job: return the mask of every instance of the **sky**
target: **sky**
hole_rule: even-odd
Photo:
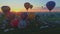
[[[49,1],[55,1],[56,2],[56,6],[54,7],[60,7],[60,0],[0,0],[0,7],[3,6],[10,6],[11,7],[11,11],[26,11],[25,6],[24,8],[24,3],[27,2],[28,2],[34,6],[32,10],[29,11],[37,10],[36,11],[40,9],[42,7],[40,6],[46,7],[46,3]],[[1,10],[1,9],[0,8],[0,10]]]

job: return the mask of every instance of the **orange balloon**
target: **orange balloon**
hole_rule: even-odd
[[[35,14],[33,13],[28,13],[28,18],[30,19],[34,19],[35,18]]]

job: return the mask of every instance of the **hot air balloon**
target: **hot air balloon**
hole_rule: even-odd
[[[29,7],[30,9],[30,4],[31,3],[27,2],[23,4],[25,5],[24,6],[28,12]]]
[[[35,18],[35,14],[32,12],[30,13],[28,13],[28,18],[30,19],[34,19]]]
[[[18,25],[19,20],[16,18],[15,19],[11,21],[10,26],[13,27],[17,27]]]
[[[42,6],[41,6],[42,8],[44,7]]]
[[[50,11],[55,7],[56,3],[54,1],[51,1],[47,2],[46,6],[49,10]]]
[[[18,24],[18,28],[21,29],[27,28],[26,27],[27,25],[26,20],[20,20]]]
[[[27,19],[28,15],[27,12],[24,12],[20,15],[21,19],[25,19],[23,20]]]
[[[30,5],[30,9],[34,8],[33,7],[33,5]]]

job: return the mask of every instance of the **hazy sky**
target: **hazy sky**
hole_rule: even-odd
[[[0,7],[4,5],[7,5],[11,7],[13,11],[14,10],[17,11],[21,11],[26,8],[24,8],[24,3],[27,2],[32,3],[30,4],[34,5],[34,8],[41,7],[42,6],[47,7],[45,6],[48,1],[52,1],[50,0],[0,0]],[[56,2],[56,7],[60,7],[60,0],[51,0],[54,1]]]

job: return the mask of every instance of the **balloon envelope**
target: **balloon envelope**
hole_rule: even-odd
[[[30,3],[26,2],[24,5],[24,7],[28,10],[30,6]]]
[[[15,27],[19,26],[18,25],[19,20],[18,19],[14,19],[16,20],[11,21],[10,26]]]
[[[34,8],[33,7],[33,5],[30,5],[30,9]]]
[[[46,6],[49,10],[50,11],[55,7],[56,3],[54,1],[51,1],[47,2]]]
[[[18,24],[18,28],[26,28],[27,24],[25,20],[20,20]]]
[[[27,19],[28,15],[27,12],[22,13],[20,16],[22,19]]]
[[[30,19],[34,19],[35,18],[35,14],[32,12],[30,13],[28,13],[28,18]]]

